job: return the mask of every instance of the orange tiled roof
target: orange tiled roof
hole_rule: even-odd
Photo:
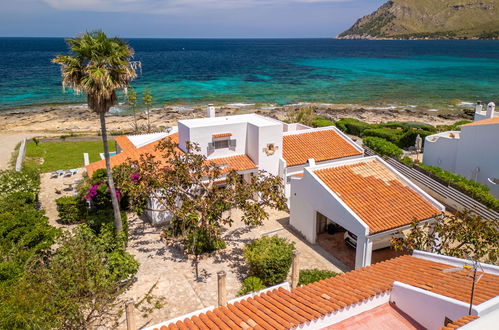
[[[150,154],[154,156],[158,159],[162,159],[162,152],[156,150],[156,146],[160,143],[161,140],[150,143],[140,148],[135,148],[128,138],[119,141],[120,147],[122,142],[127,146],[127,151],[124,151],[114,156],[110,157],[111,167],[114,167],[124,163],[127,159],[138,160],[140,159],[140,155],[145,154]],[[239,171],[244,171],[257,168],[256,164],[246,155],[237,155],[235,156],[211,159],[209,160],[220,166],[225,165],[222,169],[222,174],[226,174],[232,170]],[[94,171],[98,169],[105,168],[105,160],[101,160],[90,164],[86,168],[90,177]],[[167,137],[175,143],[178,143],[178,133],[174,133]],[[128,141],[133,147],[128,146],[126,141]],[[181,152],[179,148],[176,149]]]
[[[235,156],[218,158],[207,160],[212,161],[216,164],[220,166],[225,166],[221,170],[222,174],[226,174],[232,170],[241,171],[251,170],[257,168],[256,164],[246,155],[237,155]]]
[[[371,234],[397,228],[411,223],[414,219],[421,220],[430,219],[441,212],[411,188],[404,183],[390,170],[377,159],[367,159],[362,161],[347,165],[317,170],[313,172],[336,194],[368,225]]]
[[[499,116],[498,116],[491,118],[477,121],[470,123],[462,125],[460,126],[463,127],[473,126],[484,125],[499,124]]]
[[[467,315],[439,329],[440,330],[451,330],[459,328],[479,318],[479,316]]]
[[[283,157],[287,163],[287,166],[293,166],[307,163],[308,159],[313,158],[317,162],[352,156],[361,155],[362,153],[341,136],[334,130],[329,129],[297,134],[283,136]]]
[[[232,133],[222,133],[218,134],[214,134],[213,133],[212,138],[219,138],[228,137],[232,136]]]
[[[115,136],[115,141],[120,147],[123,152],[133,151],[133,150],[137,149],[133,143],[131,142],[127,136],[117,136],[116,138]]]
[[[442,270],[454,267],[453,266],[407,255],[379,263],[294,289],[290,291],[281,288],[214,309],[214,310],[161,327],[161,330],[172,329],[189,329],[193,328],[206,329],[288,329],[293,328],[303,323],[314,320],[353,304],[357,303],[381,293],[391,290],[394,280],[468,303],[470,287],[462,283],[469,283],[468,270],[445,274]],[[480,304],[495,297],[499,294],[499,275],[485,274],[477,284],[475,294],[475,304]]]

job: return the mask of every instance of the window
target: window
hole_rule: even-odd
[[[221,149],[228,148],[229,146],[229,140],[227,139],[223,139],[225,140],[218,140],[213,142],[214,148],[217,149]]]

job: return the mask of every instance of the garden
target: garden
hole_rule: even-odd
[[[78,141],[42,142],[35,138],[27,143],[26,148],[26,158],[24,166],[36,169],[42,173],[51,172],[58,170],[65,170],[84,167],[83,153],[88,153],[90,162],[94,162],[100,160],[99,154],[103,152],[102,141]],[[110,151],[114,150],[114,143],[110,143]]]

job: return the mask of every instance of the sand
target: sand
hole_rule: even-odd
[[[0,157],[0,169],[6,168],[11,160],[11,155],[18,143],[24,138],[65,135],[97,135],[100,130],[100,122],[97,114],[93,113],[84,105],[59,105],[57,106],[41,106],[0,113]],[[314,108],[315,112],[333,120],[348,117],[354,118],[371,123],[379,123],[391,121],[412,121],[423,122],[434,125],[444,125],[468,118],[463,111],[445,112],[432,112],[421,110],[397,108],[398,109],[377,108],[362,106],[323,104],[306,104],[282,107],[258,107],[254,105],[246,106],[235,104],[222,106],[217,108],[217,116],[253,112],[283,120],[289,119],[288,112],[297,110],[301,107],[310,106]],[[200,118],[206,116],[205,107],[191,108],[186,108],[178,106],[167,106],[160,108],[152,109],[150,113],[150,121],[153,131],[162,130],[166,127],[176,125],[178,120],[192,118]],[[119,115],[107,114],[107,121],[108,132],[134,133],[134,115]],[[141,129],[140,132],[146,132],[147,122],[147,115],[141,111],[137,116],[137,122]]]

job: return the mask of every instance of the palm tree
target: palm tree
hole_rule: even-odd
[[[66,40],[70,51],[70,55],[58,55],[51,62],[61,65],[62,83],[64,87],[69,87],[77,93],[85,92],[87,99],[88,107],[99,115],[102,135],[109,188],[113,207],[115,227],[117,233],[122,231],[121,215],[111,170],[108,146],[105,115],[117,101],[116,90],[122,90],[126,93],[129,83],[137,76],[136,69],[140,62],[132,62],[133,50],[120,38],[108,38],[104,32],[98,31],[85,33],[76,38],[70,38]]]

